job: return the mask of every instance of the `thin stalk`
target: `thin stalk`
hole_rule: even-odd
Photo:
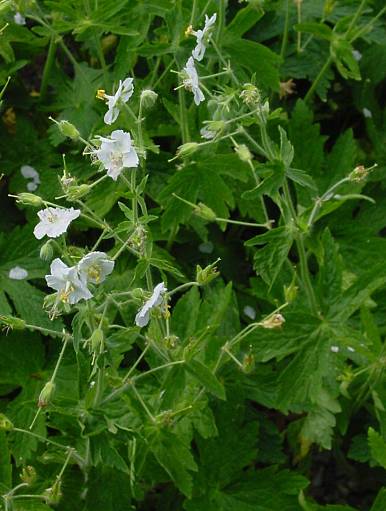
[[[297,23],[300,24],[301,22],[301,6],[302,0],[297,0],[296,4],[297,10]],[[301,51],[301,33],[299,30],[297,33],[297,53],[299,54]]]
[[[142,406],[149,418],[150,418],[151,422],[155,423],[156,421],[154,417],[148,408],[139,392],[138,391],[133,383],[130,385],[132,389],[138,400]]]
[[[181,285],[177,287],[171,291],[166,294],[169,296],[169,297],[178,292],[180,292],[188,288],[189,287],[195,286],[199,286],[198,282],[193,281]]]
[[[284,59],[288,40],[289,24],[289,1],[291,0],[287,0],[286,5],[285,21],[284,24],[283,35],[280,54],[281,59]]]
[[[45,99],[52,67],[54,61],[57,45],[55,36],[51,35],[47,56],[44,67],[40,89],[39,101],[43,101]]]
[[[179,104],[180,120],[180,124],[183,144],[184,144],[190,140],[190,136],[188,123],[187,118],[186,111],[185,92],[183,88],[178,89]]]

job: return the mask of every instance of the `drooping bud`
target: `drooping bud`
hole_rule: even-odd
[[[49,262],[53,259],[54,251],[51,240],[48,240],[47,242],[43,244],[40,250],[40,254],[39,255],[41,260],[48,262]]]
[[[245,355],[242,362],[242,368],[243,372],[247,374],[252,372],[254,370],[255,366],[255,358],[253,354],[249,353],[250,354]]]
[[[378,165],[376,164],[371,167],[367,168],[366,168],[362,165],[357,166],[349,175],[348,178],[349,176],[350,181],[356,182],[358,183],[364,181],[368,176],[371,170],[372,170]]]
[[[253,157],[248,147],[244,144],[238,144],[234,149],[240,160],[247,163],[251,161],[252,161]]]
[[[99,353],[98,354],[103,352],[104,344],[104,334],[102,329],[98,328],[97,328],[93,333],[89,340],[90,342],[92,352],[97,353]]]
[[[41,207],[44,203],[43,199],[39,196],[31,193],[26,192],[22,192],[17,195],[17,197],[16,202],[25,205],[27,205],[35,207]]]
[[[14,426],[13,424],[4,414],[0,413],[0,430],[5,431],[9,431],[13,430]]]
[[[295,281],[293,280],[289,286],[284,286],[284,294],[285,300],[288,304],[292,302],[296,299],[298,292],[299,287],[295,285]]]
[[[201,218],[210,222],[212,222],[216,221],[217,217],[214,211],[209,207],[204,204],[204,203],[200,202],[194,207],[193,212],[196,215]]]
[[[221,260],[219,259],[218,258],[215,262],[209,265],[203,269],[200,265],[196,265],[196,282],[201,286],[207,285],[219,275],[219,273],[217,270],[216,264]]]
[[[285,321],[285,319],[280,313],[276,313],[261,322],[260,324],[263,328],[270,329],[276,329],[281,328]]]
[[[26,322],[23,320],[19,318],[12,316],[4,315],[0,315],[0,325],[1,325],[7,330],[24,330],[26,327]]]
[[[155,91],[148,89],[146,89],[141,92],[140,99],[142,105],[145,110],[147,110],[153,107],[158,97],[158,95]]]
[[[179,146],[179,147],[176,154],[177,157],[184,157],[189,156],[197,151],[199,144],[196,142],[189,142]]]
[[[62,120],[57,123],[60,131],[63,135],[72,139],[72,140],[76,140],[79,138],[80,134],[76,127],[71,123],[66,120]]]
[[[36,471],[34,467],[30,465],[26,465],[28,466],[23,467],[20,475],[20,479],[25,483],[29,485],[32,485],[35,481],[37,476]]]
[[[55,389],[55,385],[53,381],[48,381],[43,388],[39,396],[38,403],[38,407],[41,408],[48,406],[52,397],[53,393]]]

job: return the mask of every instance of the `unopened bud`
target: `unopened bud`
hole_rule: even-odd
[[[217,217],[215,213],[211,208],[200,202],[195,206],[193,210],[194,214],[207,221],[212,222],[216,221]]]
[[[36,471],[34,467],[30,465],[26,465],[28,466],[22,468],[22,471],[20,475],[21,480],[25,483],[29,485],[31,485],[35,482],[36,478]]]
[[[260,323],[263,328],[270,329],[276,329],[281,328],[284,322],[285,322],[285,318],[279,313],[275,313]]]
[[[46,489],[43,494],[47,504],[50,505],[55,505],[59,503],[62,496],[61,485],[61,479],[57,479],[53,485],[52,487]]]
[[[48,381],[43,388],[39,396],[38,403],[38,407],[41,408],[46,407],[50,402],[52,396],[55,389],[55,385],[53,381]]]
[[[13,424],[4,414],[0,413],[0,430],[5,431],[9,431],[13,430],[14,426]]]
[[[88,194],[91,188],[91,186],[86,184],[80,184],[82,185],[69,186],[66,192],[67,194],[67,199],[70,201],[75,201],[83,197]]]
[[[93,332],[93,333],[89,340],[90,342],[92,352],[97,353],[102,353],[104,345],[104,334],[102,329],[98,328]]]
[[[210,265],[209,265],[203,269],[200,265],[196,265],[196,282],[201,286],[207,285],[219,275],[216,265],[220,259],[217,259],[215,262]]]
[[[284,286],[284,294],[285,300],[288,304],[292,302],[296,299],[298,292],[298,286],[296,286],[294,281],[293,280],[289,286]]]
[[[153,107],[158,97],[158,95],[155,91],[148,89],[146,89],[141,92],[140,99],[143,108],[147,110]]]
[[[60,131],[63,135],[72,139],[73,140],[75,140],[79,138],[80,134],[76,127],[71,123],[66,120],[62,120],[57,123]]]
[[[131,291],[131,295],[134,300],[139,304],[142,304],[145,298],[145,294],[143,289],[141,288],[136,288]]]
[[[19,318],[12,316],[4,315],[0,315],[0,325],[1,325],[7,330],[24,330],[26,327],[26,322],[23,320]]]
[[[368,177],[370,168],[369,170],[362,165],[358,165],[349,175],[349,179],[354,182],[361,182],[365,180]]]
[[[253,158],[251,152],[250,152],[248,147],[244,144],[239,144],[241,145],[237,145],[234,149],[240,160],[247,163],[247,162],[252,161]]]
[[[41,207],[44,203],[42,198],[39,196],[31,193],[25,192],[18,194],[17,197],[16,202],[25,205],[29,205],[35,207]]]
[[[53,259],[54,251],[51,240],[48,240],[47,242],[43,244],[40,250],[40,254],[39,255],[41,260],[48,262],[49,262]]]
[[[166,348],[171,349],[173,349],[177,346],[179,339],[176,335],[168,335],[170,336],[165,337],[164,341]]]
[[[189,156],[197,151],[199,144],[196,142],[188,142],[178,147],[177,154],[178,157],[182,157]]]

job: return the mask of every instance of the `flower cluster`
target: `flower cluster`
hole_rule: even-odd
[[[189,58],[183,69],[183,86],[189,91],[193,92],[195,105],[198,105],[206,99],[199,85],[199,79],[197,71],[195,67],[194,60],[200,61],[203,59],[209,39],[215,23],[217,15],[215,14],[209,18],[205,14],[205,23],[204,28],[197,31],[192,30],[189,32],[196,36],[196,47],[193,49],[192,54]]]
[[[45,277],[48,286],[57,291],[57,302],[67,303],[71,305],[76,303],[83,299],[88,300],[93,296],[88,287],[89,284],[99,284],[105,280],[106,276],[112,272],[114,267],[114,262],[103,252],[91,252],[81,259],[76,266],[68,267],[61,259],[57,258],[52,261],[50,268],[51,274]]]

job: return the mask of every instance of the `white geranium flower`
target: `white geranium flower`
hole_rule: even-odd
[[[107,275],[109,275],[113,270],[114,266],[114,262],[103,252],[91,252],[82,258],[79,262],[77,266],[80,277],[83,281],[98,284],[104,281]]]
[[[361,60],[362,58],[362,53],[357,50],[352,50],[352,54],[354,58],[357,62]]]
[[[210,19],[206,14],[205,17],[205,24],[203,30],[191,31],[196,37],[196,42],[197,42],[196,46],[192,52],[192,55],[195,60],[200,61],[203,59],[208,41],[214,25],[216,21],[217,14],[215,12]]]
[[[120,104],[125,103],[129,100],[132,95],[134,91],[133,78],[126,78],[123,82],[120,80],[118,88],[115,94],[111,96],[105,94],[105,99],[107,99],[108,110],[104,117],[104,122],[109,125],[111,125],[117,119],[120,112]]]
[[[194,101],[196,105],[205,100],[205,96],[199,87],[199,81],[197,72],[195,66],[193,57],[190,57],[187,62],[183,70],[186,76],[183,80],[183,84],[186,89],[193,92],[194,96]]]
[[[362,111],[365,118],[372,118],[372,112],[367,108],[363,108],[363,110]]]
[[[256,312],[254,308],[248,305],[244,307],[243,311],[246,316],[252,320],[254,320],[256,317]]]
[[[28,165],[23,165],[20,170],[21,173],[24,178],[30,180],[27,184],[27,190],[31,192],[35,191],[38,187],[40,183],[40,177],[38,172],[32,166]]]
[[[66,232],[69,225],[74,219],[78,218],[81,212],[72,208],[67,209],[63,208],[56,208],[48,207],[47,209],[41,210],[37,213],[40,221],[35,227],[34,234],[37,239],[41,239],[46,235],[51,238],[55,238]]]
[[[57,291],[57,300],[65,303],[74,304],[83,299],[87,300],[92,298],[92,294],[86,286],[85,282],[80,279],[77,267],[69,267],[58,258],[55,258],[51,264],[50,268],[51,274],[45,276],[47,285]]]
[[[160,282],[154,289],[152,295],[149,300],[147,300],[137,314],[135,318],[135,324],[140,327],[144,327],[148,324],[150,317],[150,313],[152,309],[162,304],[163,300],[164,300],[163,296],[167,290],[163,282]]]
[[[124,168],[128,168],[137,167],[139,163],[138,155],[132,145],[130,133],[119,130],[114,130],[109,138],[99,137],[102,142],[100,148],[95,151],[94,153],[107,171],[107,175],[114,180],[116,180]]]
[[[332,345],[330,348],[331,352],[336,353],[338,353],[340,350],[338,346]]]
[[[15,24],[20,25],[25,25],[26,23],[25,17],[24,16],[19,13],[21,12],[16,12],[14,16],[14,20]]]
[[[10,279],[18,280],[22,280],[27,278],[28,276],[28,271],[22,267],[16,266],[10,269],[9,274],[8,274]]]

